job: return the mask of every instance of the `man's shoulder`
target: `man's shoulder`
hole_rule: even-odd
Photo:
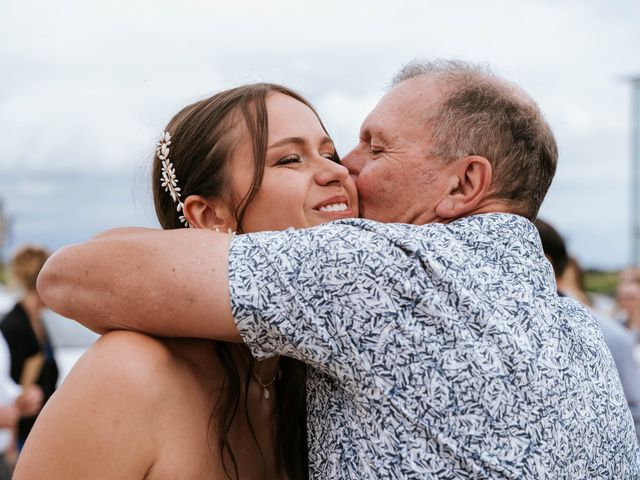
[[[393,243],[403,243],[415,241],[446,242],[450,239],[471,240],[481,237],[502,238],[506,235],[519,236],[536,242],[537,236],[535,228],[531,222],[520,216],[509,214],[496,213],[469,216],[457,219],[449,223],[432,223],[420,225],[401,223],[385,223],[359,218],[343,219],[304,229],[290,229],[278,232],[257,232],[237,237],[259,243],[263,241],[273,246],[293,240],[303,242],[340,240],[355,241],[356,243],[374,241],[384,239]]]
[[[448,224],[436,223],[421,225],[394,223],[381,223],[364,219],[345,219],[306,229],[293,229],[277,232],[260,232],[237,236],[232,242],[229,255],[231,272],[235,272],[237,265],[249,259],[253,266],[246,273],[246,281],[251,284],[254,270],[266,264],[279,264],[281,271],[319,271],[326,267],[333,272],[342,268],[355,271],[354,266],[361,266],[363,271],[383,272],[397,276],[431,277],[432,272],[436,272],[435,277],[465,282],[479,270],[483,270],[485,278],[488,269],[497,272],[492,278],[507,272],[511,275],[519,275],[543,268],[544,258],[535,227],[524,218],[506,214],[488,214],[462,218]]]
[[[478,239],[479,237],[492,238],[517,237],[538,244],[539,238],[536,228],[531,221],[519,215],[503,213],[490,213],[486,214],[478,214],[459,218],[447,223],[436,222],[420,225],[397,223],[382,223],[365,219],[345,219],[323,225],[323,228],[339,227],[333,233],[345,233],[356,234],[360,231],[376,233],[380,235],[394,237],[398,235],[403,235],[410,239],[415,238],[433,237],[438,238],[455,237],[461,239]]]
[[[386,224],[364,219],[355,218],[336,221],[310,228],[298,229],[290,228],[284,231],[268,232],[258,232],[236,236],[231,245],[230,257],[237,255],[245,256],[248,251],[256,250],[268,252],[275,255],[285,254],[292,258],[299,254],[324,255],[328,252],[338,255],[351,255],[360,252],[382,253],[393,250],[397,239],[409,239],[416,238],[423,226],[404,224]]]
[[[459,218],[447,224],[448,230],[462,235],[466,234],[470,238],[496,238],[511,242],[515,239],[524,240],[539,245],[539,236],[533,223],[528,219],[519,215],[508,213],[497,213],[491,213],[477,214]]]

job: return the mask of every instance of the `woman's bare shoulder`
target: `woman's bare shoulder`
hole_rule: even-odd
[[[117,386],[122,387],[127,386],[132,388],[136,395],[153,393],[153,379],[160,379],[164,376],[171,374],[174,359],[171,351],[161,340],[134,332],[120,331],[114,331],[104,335],[89,348],[74,366],[65,382],[74,381],[81,377],[85,381],[95,382],[99,380],[107,383],[112,387]]]
[[[94,473],[100,471],[110,478],[144,478],[149,469],[162,457],[163,453],[177,446],[166,445],[183,436],[185,426],[190,426],[193,438],[201,438],[196,431],[199,425],[204,425],[204,435],[210,411],[211,390],[206,383],[206,377],[200,376],[194,366],[199,362],[215,363],[211,342],[163,340],[132,332],[119,331],[106,334],[87,350],[74,366],[61,386],[44,408],[27,442],[16,472],[19,479],[44,478],[63,478],[68,479],[95,478]],[[206,436],[199,442],[206,446]],[[171,431],[172,425],[181,430]],[[56,455],[49,455],[54,450]]]
[[[172,381],[174,376],[178,375],[175,358],[171,349],[161,340],[134,332],[114,331],[100,337],[78,360],[55,395],[57,397],[72,397],[80,399],[87,405],[101,406],[91,413],[92,422],[114,415],[127,415],[131,420],[144,417],[152,408],[156,415],[160,412],[153,407],[160,407],[167,398],[166,384]]]
[[[163,406],[160,392],[151,375],[162,377],[162,366],[170,363],[170,355],[160,343],[137,335],[119,332],[113,335],[109,334],[97,341],[76,363],[61,386],[46,404],[30,434],[17,466],[15,479],[50,478],[78,479],[83,478],[95,478],[95,472],[101,471],[109,478],[143,478],[158,457],[157,446],[162,434],[156,428],[158,417],[163,415]]]
[[[74,368],[80,370],[91,370],[93,375],[99,375],[119,385],[131,388],[139,395],[152,396],[157,393],[162,400],[166,402],[169,391],[176,391],[174,382],[202,381],[201,372],[207,372],[208,378],[215,378],[220,368],[213,342],[207,340],[187,339],[163,339],[128,331],[114,331],[104,335],[89,349]],[[174,387],[167,390],[167,383]],[[139,392],[142,387],[145,392]]]

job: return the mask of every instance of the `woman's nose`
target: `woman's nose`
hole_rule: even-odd
[[[343,184],[349,176],[349,170],[343,165],[327,158],[323,158],[324,161],[319,165],[315,175],[316,182],[321,185],[324,185],[334,183]]]

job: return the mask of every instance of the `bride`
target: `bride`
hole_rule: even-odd
[[[14,479],[133,479],[276,478],[307,479],[305,365],[282,356],[255,362],[244,345],[195,339],[159,339],[131,332],[109,332],[87,351],[43,410],[17,463]],[[241,233],[308,227],[358,214],[355,185],[339,160],[334,145],[314,109],[304,98],[284,87],[271,84],[256,84],[230,89],[188,106],[174,116],[160,138],[154,161],[152,177],[156,213],[163,229],[188,227]],[[180,250],[166,252],[167,257],[180,257]],[[122,262],[123,258],[105,258],[105,262]],[[174,311],[175,322],[180,322],[180,311]]]

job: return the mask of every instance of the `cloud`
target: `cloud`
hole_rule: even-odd
[[[556,222],[571,225],[569,233],[616,232],[625,239],[628,178],[629,93],[620,76],[640,71],[638,52],[640,45],[640,6],[635,2],[501,0],[444,2],[327,1],[302,3],[291,0],[268,2],[237,2],[122,0],[108,2],[12,0],[3,13],[3,40],[0,44],[0,61],[5,67],[0,78],[0,175],[7,172],[27,177],[46,172],[117,175],[147,166],[158,133],[178,108],[221,89],[252,81],[273,81],[290,85],[309,97],[317,106],[343,155],[355,144],[360,123],[382,94],[395,70],[412,57],[453,57],[490,62],[498,72],[522,85],[539,103],[557,134],[562,159],[548,208]],[[625,263],[628,249],[613,247],[618,253],[596,254],[595,248],[579,247],[590,262]],[[589,206],[590,218],[576,215],[580,207]],[[10,202],[26,198],[18,191]]]

